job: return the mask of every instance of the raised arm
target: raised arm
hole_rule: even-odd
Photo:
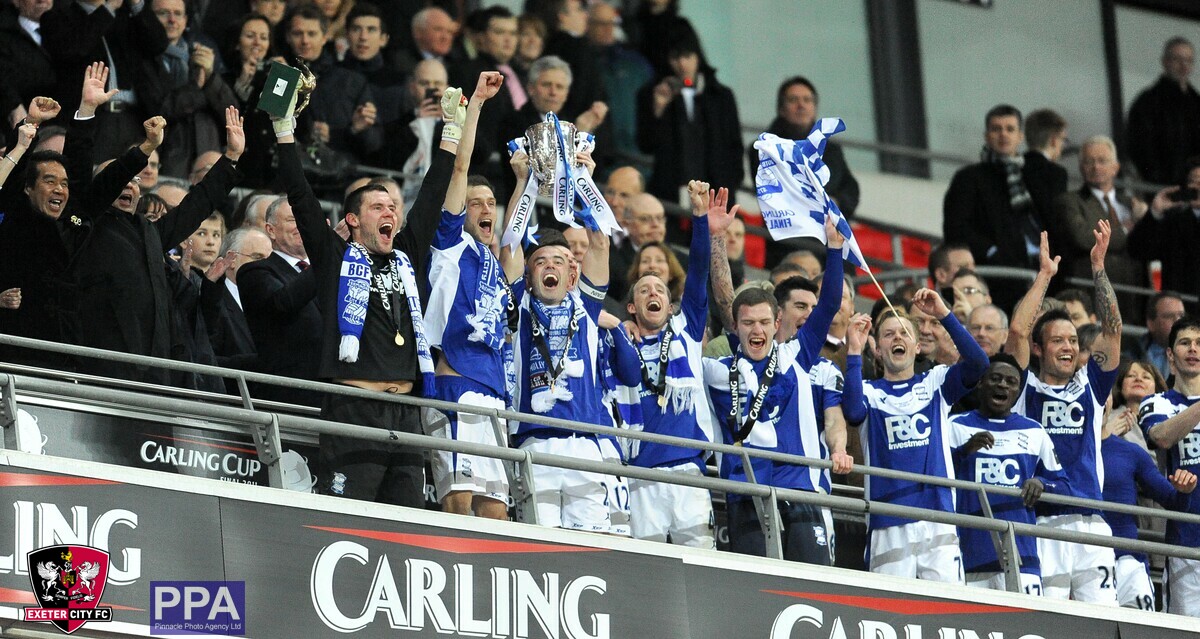
[[[831,216],[826,215],[825,230],[828,249],[826,254],[825,267],[822,280],[820,296],[809,318],[796,334],[807,362],[814,362],[826,340],[831,323],[841,307],[843,288],[843,262],[842,249],[845,239],[836,228]]]
[[[497,94],[503,82],[503,76],[498,72],[483,72],[479,76],[474,93],[466,107],[465,119],[452,174],[443,205],[443,209],[453,214],[464,212],[468,174],[471,163],[479,119],[483,103]],[[443,95],[443,101],[458,102],[457,108],[462,108],[461,89],[449,88]]]
[[[504,229],[508,228],[530,178],[529,158],[524,151],[517,151],[510,159],[509,163],[517,179],[517,183],[510,198],[505,217]],[[524,238],[520,238],[514,246],[501,248],[500,259],[507,281],[511,283],[520,278],[524,271],[524,259],[523,244]]]
[[[1097,229],[1093,231],[1095,242],[1090,254],[1095,290],[1095,311],[1102,330],[1092,345],[1092,358],[1104,372],[1114,371],[1119,365],[1122,328],[1122,322],[1116,296],[1105,270],[1105,259],[1111,237],[1111,228],[1108,221],[1100,219]]]
[[[225,112],[227,148],[223,156],[197,185],[193,187],[178,205],[155,222],[163,241],[163,247],[175,246],[192,234],[230,192],[239,179],[236,164],[245,148],[244,122],[236,107],[229,106]]]
[[[734,297],[734,288],[728,260],[725,239],[725,233],[741,208],[737,205],[727,211],[728,189],[722,187],[714,196],[710,195],[707,215],[709,223],[710,243],[711,249],[709,259],[713,300],[718,311],[718,317],[725,330],[734,331],[734,321],[732,315],[732,304]]]
[[[987,355],[960,322],[950,311],[938,293],[926,288],[918,291],[913,297],[913,305],[922,312],[937,317],[949,334],[961,356],[960,361],[949,368],[943,388],[947,403],[953,404],[970,392],[986,370],[989,362]]]
[[[688,185],[688,189],[692,212],[692,233],[685,285],[681,302],[682,309],[693,337],[698,340],[702,339],[707,319],[708,303],[708,284],[710,264],[711,242],[710,236],[712,232],[708,212],[709,207],[717,194],[709,188],[708,182],[692,181]],[[719,231],[724,235],[724,228]]]
[[[82,205],[74,208],[81,216],[96,215],[108,209],[130,181],[145,167],[151,153],[162,144],[167,121],[159,115],[146,120],[143,124],[146,137],[142,143],[127,150],[97,173],[81,196]]]
[[[26,122],[19,127],[17,142],[0,161],[0,188],[6,183],[13,170],[17,165],[31,144],[36,134],[36,126]]]
[[[865,314],[856,314],[851,317],[847,330],[847,354],[844,389],[842,403],[842,411],[846,422],[852,426],[857,426],[867,419],[867,411],[863,390],[862,367],[862,354],[871,329],[871,318]],[[830,451],[835,449],[830,441]]]
[[[462,108],[461,99],[456,97],[452,100],[447,97],[448,91],[442,98],[441,106],[444,125],[439,149],[435,151],[418,193],[405,218],[404,224],[397,236],[396,247],[405,252],[409,256],[418,272],[424,272],[429,254],[441,217],[441,211],[453,172],[453,167],[467,118],[467,108]]]
[[[610,276],[609,258],[610,246],[610,238],[601,231],[588,229],[589,248],[582,261],[582,273],[590,285],[596,288],[606,288],[609,282]]]
[[[1022,368],[1028,368],[1030,356],[1030,338],[1037,314],[1051,280],[1057,272],[1061,257],[1057,256],[1051,258],[1048,243],[1048,234],[1042,231],[1040,239],[1040,252],[1039,271],[1029,291],[1023,296],[1014,309],[1010,325],[1010,330],[1004,351],[1015,358]]]
[[[310,263],[315,264],[322,263],[325,257],[326,239],[333,231],[329,229],[323,210],[304,174],[294,133],[295,118],[290,116],[285,118],[271,118],[277,140],[278,176],[290,205]]]

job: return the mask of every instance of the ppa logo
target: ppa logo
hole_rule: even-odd
[[[27,553],[27,563],[34,594],[40,606],[23,608],[23,618],[27,621],[50,622],[63,632],[70,634],[90,621],[112,621],[112,608],[98,606],[108,577],[109,553],[96,548],[76,545],[56,545],[37,549]]]
[[[245,581],[152,581],[150,595],[152,605],[150,631],[152,635],[203,634],[238,636],[246,634],[245,613]]]

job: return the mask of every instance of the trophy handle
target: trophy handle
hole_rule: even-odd
[[[316,87],[317,78],[302,59],[297,58],[296,62],[301,72],[297,87],[298,104],[293,114],[298,116],[309,104],[312,94]]]

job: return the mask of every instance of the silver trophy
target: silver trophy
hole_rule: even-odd
[[[556,163],[561,162],[558,133],[552,120],[531,125],[524,134],[529,157],[532,175],[538,181],[538,192],[540,196],[551,196],[553,192]],[[572,123],[561,121],[558,123],[562,133],[563,151],[571,165],[575,166],[577,128]]]

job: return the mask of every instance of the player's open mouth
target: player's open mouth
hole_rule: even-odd
[[[48,204],[51,209],[56,211],[60,211],[63,205],[63,200],[61,199],[53,198],[48,200]]]
[[[1062,355],[1058,357],[1058,361],[1068,363],[1074,361],[1074,356],[1068,354],[1066,355]]]
[[[118,198],[118,202],[131,206],[132,206],[133,202],[133,198],[131,193],[127,193],[123,192]]]
[[[906,347],[902,345],[895,345],[891,350],[892,355],[898,355],[902,356],[902,355],[906,354]]]
[[[394,228],[393,224],[389,223],[384,223],[379,226],[379,232],[381,236],[385,239],[390,239]]]
[[[542,285],[547,288],[554,288],[559,284],[560,280],[556,274],[552,273],[548,273],[543,276],[542,281]]]
[[[647,310],[650,312],[657,312],[662,310],[663,306],[661,302],[657,300],[652,300],[647,303]]]
[[[493,220],[484,218],[479,221],[479,228],[483,231],[490,232],[493,228],[494,223]]]
[[[766,344],[766,339],[762,337],[751,337],[748,341],[749,345],[753,348],[763,348]]]
[[[992,399],[998,403],[1002,403],[1007,401],[1009,397],[1009,392],[1002,390],[998,390],[992,393]]]

